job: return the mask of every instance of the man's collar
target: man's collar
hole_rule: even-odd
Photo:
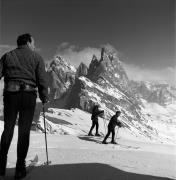
[[[29,48],[28,45],[21,45],[17,47],[20,49]]]

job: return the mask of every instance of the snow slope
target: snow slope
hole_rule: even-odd
[[[136,179],[165,179],[165,177],[176,179],[176,145],[166,144],[152,143],[147,140],[148,139],[132,137],[128,130],[124,129],[120,129],[117,135],[116,139],[119,144],[115,145],[110,144],[106,145],[100,144],[104,137],[90,137],[86,136],[91,125],[90,114],[78,109],[74,109],[68,110],[51,108],[46,114],[47,128],[48,134],[47,134],[49,158],[53,163],[49,166],[39,166],[33,170],[31,172],[25,179],[40,179],[44,180],[48,179],[75,180],[97,180]],[[39,163],[46,161],[44,135],[40,130],[38,132],[34,131],[31,131],[30,147],[27,160],[32,159],[37,153],[39,157]],[[7,179],[13,177],[16,158],[17,126],[15,127],[14,137],[9,151],[8,162]],[[102,135],[105,133],[104,122],[102,118],[99,119],[100,125],[100,131]],[[40,127],[42,130],[43,120],[42,115],[40,118]],[[3,128],[3,121],[0,121],[0,135]]]

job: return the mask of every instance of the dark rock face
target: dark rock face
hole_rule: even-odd
[[[87,76],[88,68],[84,63],[81,63],[78,68],[76,72],[76,76],[78,77],[83,76]]]
[[[50,100],[61,98],[63,94],[67,93],[68,89],[73,85],[75,81],[75,77],[76,69],[72,66],[69,64],[59,56],[57,56],[50,64],[48,70],[47,69],[49,80],[50,96]]]
[[[98,60],[96,56],[93,56],[93,57],[88,70],[88,74],[87,77],[92,81],[101,85],[102,83],[102,85],[107,81],[116,87],[122,89],[128,89],[128,86],[129,80],[125,71],[119,59],[115,53],[111,53],[111,51],[107,49],[103,48],[102,48],[100,61]]]

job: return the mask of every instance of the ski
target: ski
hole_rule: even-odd
[[[27,161],[26,165],[27,169],[27,176],[35,167],[40,166],[44,166],[52,164],[51,163],[51,161],[49,161],[42,163],[40,162],[37,153],[34,158]]]
[[[37,154],[36,154],[33,159],[27,160],[26,164],[27,172],[27,176],[39,163],[39,159]]]
[[[51,161],[47,161],[43,163],[42,164],[39,160],[38,155],[34,155],[36,156],[31,160],[28,161],[27,166],[28,169],[38,166],[50,165],[51,163]]]
[[[35,166],[38,162],[38,155],[36,154],[34,158],[30,160],[27,161],[27,165],[28,167]]]

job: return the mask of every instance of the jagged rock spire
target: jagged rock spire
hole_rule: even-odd
[[[55,56],[55,57],[50,64],[48,70],[47,69],[49,81],[50,94],[50,98],[51,100],[61,98],[64,93],[65,93],[71,88],[74,83],[75,79],[75,75],[76,71],[75,67],[71,65],[65,60],[60,56]]]
[[[103,60],[104,59],[105,49],[106,48],[102,48],[101,51],[101,59],[99,60]]]
[[[81,62],[76,72],[76,76],[78,77],[82,76],[86,76],[88,71],[88,67],[82,62]]]
[[[87,77],[94,82],[99,83],[97,84],[106,83],[102,80],[105,79],[109,82],[110,82],[114,85],[119,87],[120,85],[122,89],[127,89],[129,80],[127,75],[124,69],[122,64],[117,56],[117,51],[110,46],[111,47],[103,47],[101,50],[101,56],[99,60],[97,58],[95,55],[92,58],[92,60],[89,66]]]

